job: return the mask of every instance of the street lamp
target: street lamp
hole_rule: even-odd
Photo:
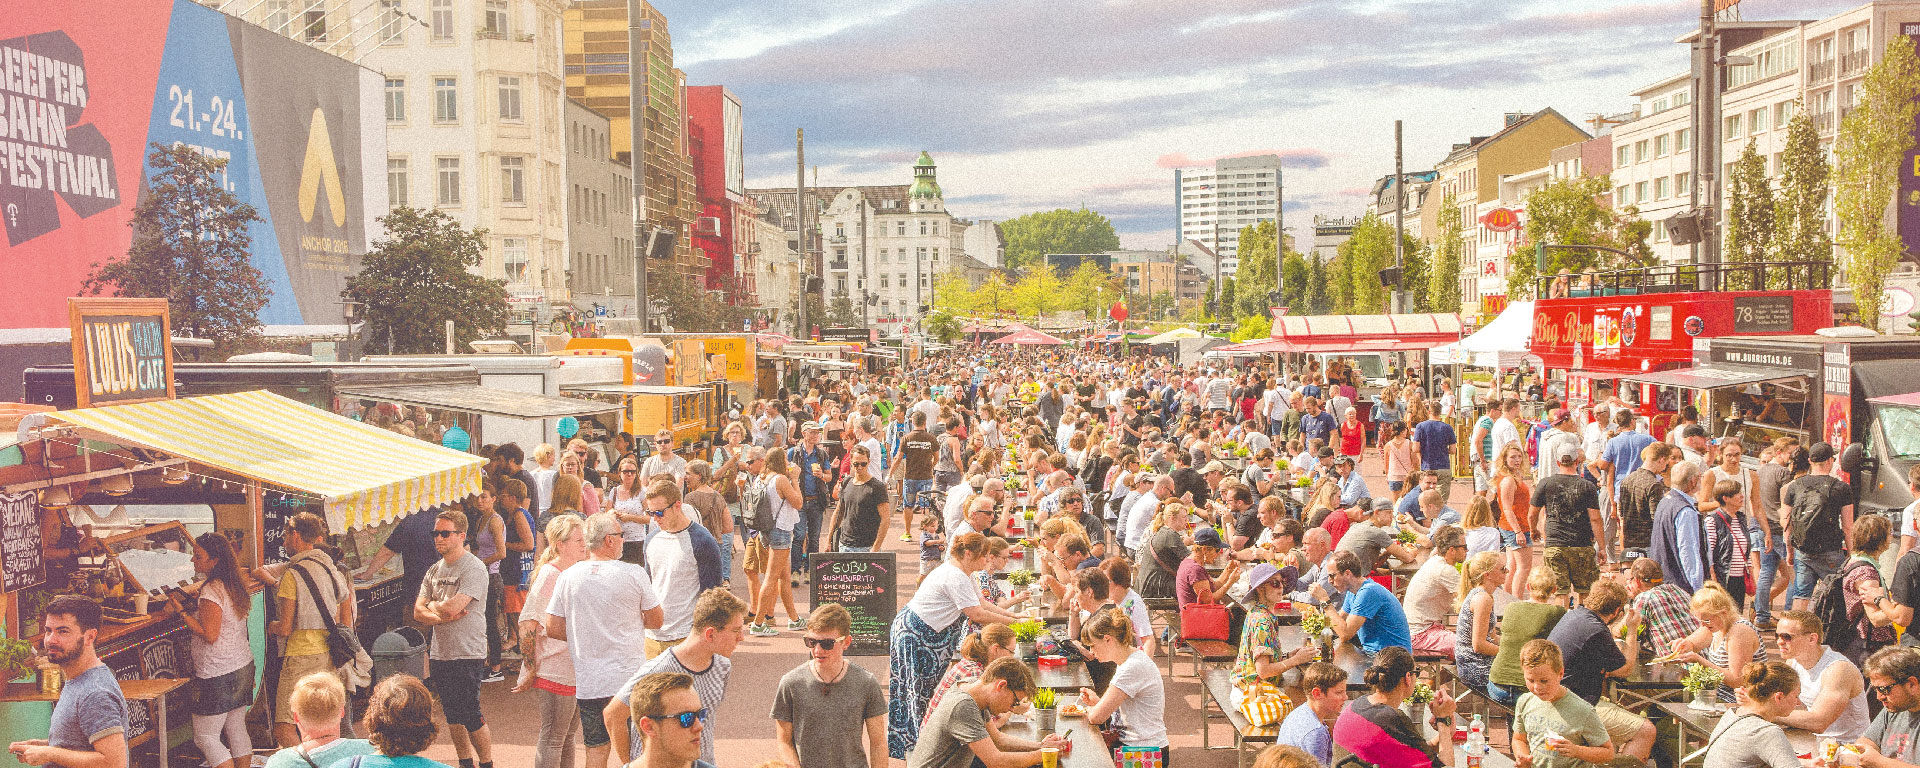
[[[341,302],[343,310],[343,319],[345,326],[343,334],[343,348],[341,356],[343,362],[353,362],[353,354],[354,324],[360,320],[360,313],[365,307],[364,303],[349,299]]]

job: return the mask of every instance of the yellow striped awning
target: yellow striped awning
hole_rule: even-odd
[[[106,440],[145,447],[276,486],[321,496],[331,531],[379,524],[429,507],[450,503],[479,492],[484,459],[342,417],[267,391],[253,391],[55,412],[48,417],[99,433]]]

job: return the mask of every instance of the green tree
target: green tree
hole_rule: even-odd
[[[1464,243],[1461,217],[1456,196],[1450,192],[1445,195],[1438,213],[1439,235],[1432,248],[1432,261],[1427,277],[1426,303],[1430,311],[1457,312],[1463,305],[1461,291],[1460,273],[1463,266]]]
[[[1063,209],[1030,213],[1001,222],[1001,231],[1007,242],[1005,266],[1010,270],[1019,271],[1041,262],[1048,253],[1081,254],[1098,253],[1118,249],[1120,243],[1111,221],[1096,212],[1083,208],[1077,210]]]
[[[822,324],[837,327],[865,327],[864,318],[859,306],[846,293],[841,293],[834,296],[828,306],[826,316]]]
[[[256,335],[260,327],[258,316],[272,294],[259,270],[251,264],[249,224],[260,220],[256,210],[223,187],[227,160],[204,155],[184,145],[166,146],[155,143],[147,162],[153,168],[147,190],[134,209],[132,244],[123,259],[93,265],[93,270],[82,286],[86,294],[167,299],[173,332],[226,344]]]
[[[1438,311],[1433,309],[1427,292],[1429,263],[1428,248],[1417,240],[1409,237],[1404,241],[1402,262],[1403,272],[1401,285],[1408,295],[1406,307],[1408,311],[1420,313]]]
[[[1340,246],[1332,267],[1332,285],[1329,292],[1333,299],[1333,314],[1376,314],[1386,311],[1388,292],[1379,279],[1379,272],[1393,264],[1393,229],[1377,216],[1370,213],[1354,226],[1352,236]]]
[[[1025,276],[1012,286],[1012,305],[1015,313],[1022,317],[1043,316],[1065,308],[1064,284],[1052,268],[1035,268],[1027,270]]]
[[[361,272],[349,277],[343,295],[366,306],[365,336],[372,344],[385,340],[394,352],[412,354],[440,352],[444,346],[446,321],[454,320],[456,349],[465,350],[470,341],[503,334],[507,317],[505,280],[485,278],[475,273],[482,262],[487,232],[482,229],[468,230],[442,211],[400,207],[380,219],[386,234],[363,258]]]
[[[1289,314],[1308,314],[1308,295],[1312,269],[1303,255],[1294,251],[1288,251],[1283,262],[1282,294],[1278,306],[1288,307]],[[1263,309],[1263,316],[1269,314]]]
[[[1772,254],[1772,240],[1775,229],[1775,203],[1772,189],[1767,177],[1765,158],[1758,153],[1757,140],[1751,139],[1734,165],[1729,179],[1727,210],[1726,239],[1724,245],[1725,261],[1733,263],[1759,263],[1767,260]],[[1728,289],[1758,290],[1766,286],[1751,285],[1753,273],[1741,273],[1730,276]]]
[[[1531,193],[1526,200],[1526,241],[1533,244],[1590,245],[1634,251],[1628,247],[1632,238],[1624,225],[1638,213],[1632,209],[1614,211],[1600,202],[1612,190],[1607,176],[1558,179]],[[1605,251],[1589,249],[1554,249],[1547,252],[1545,267],[1550,275],[1563,270],[1579,272],[1591,269],[1611,269],[1645,265],[1649,262],[1641,255],[1622,257]],[[1537,264],[1531,254],[1517,255],[1509,261],[1508,296],[1514,298],[1531,297]]]
[[[1886,277],[1907,251],[1897,232],[1886,226],[1887,214],[1900,185],[1902,159],[1916,145],[1911,132],[1920,106],[1920,63],[1913,41],[1904,35],[1891,36],[1883,59],[1866,72],[1860,102],[1842,121],[1834,144],[1838,174],[1835,203],[1841,242],[1846,248],[1845,270],[1863,326],[1878,329]]]
[[[1275,263],[1275,223],[1269,219],[1241,229],[1237,254],[1240,261],[1235,277],[1233,300],[1234,310],[1228,314],[1238,317],[1255,316],[1267,316],[1271,305],[1268,293],[1273,290],[1276,282]]]
[[[1299,314],[1314,315],[1323,315],[1333,313],[1334,301],[1330,284],[1333,270],[1329,268],[1329,263],[1316,256],[1306,260],[1308,264],[1308,278],[1304,296],[1305,311]]]
[[[1270,314],[1249,315],[1241,317],[1229,334],[1229,340],[1237,343],[1247,341],[1265,339],[1270,337],[1272,325],[1271,318]]]
[[[745,309],[725,302],[706,289],[702,283],[675,269],[660,269],[650,273],[648,288],[649,298],[665,304],[665,311],[658,320],[678,332],[708,332],[737,331],[747,313]],[[809,314],[810,321],[817,322],[826,314]]]
[[[961,335],[964,324],[956,315],[944,310],[939,310],[931,313],[926,317],[923,330],[935,340],[941,343],[950,344]]]
[[[1789,123],[1780,171],[1781,180],[1775,210],[1774,257],[1780,261],[1795,262],[1828,262],[1833,256],[1832,243],[1825,227],[1825,210],[1829,188],[1830,167],[1809,114],[1801,110]]]
[[[1234,317],[1237,304],[1237,292],[1235,276],[1224,276],[1220,281],[1221,288],[1220,293],[1220,300],[1215,314],[1222,319],[1230,319]]]
[[[1097,321],[1106,315],[1112,303],[1122,299],[1125,294],[1124,278],[1117,274],[1102,270],[1093,262],[1082,262],[1064,281],[1063,309],[1085,311],[1089,319]]]

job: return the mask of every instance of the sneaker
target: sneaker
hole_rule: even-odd
[[[906,542],[912,542],[913,540],[911,534],[902,534],[899,541]]]
[[[787,627],[788,631],[801,632],[806,629],[806,621],[799,619],[792,619]]]
[[[481,682],[486,683],[491,683],[502,682],[505,678],[505,674],[503,669],[493,669],[488,672]]]
[[[1776,622],[1771,618],[1761,618],[1752,622],[1759,631],[1773,631],[1776,627]]]
[[[769,637],[778,636],[778,631],[772,629],[767,625],[763,623],[757,623],[749,626],[747,630],[747,634],[757,637]]]

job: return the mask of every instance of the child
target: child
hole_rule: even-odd
[[[1462,525],[1465,532],[1469,558],[1481,552],[1503,552],[1499,529],[1492,524],[1494,519],[1490,503],[1486,497],[1475,495],[1469,501]]]
[[[1322,442],[1319,438],[1309,440],[1303,448],[1301,442],[1298,438],[1290,442],[1289,447],[1296,452],[1291,460],[1291,469],[1300,476],[1311,476],[1317,467],[1316,457]]]
[[[923,517],[921,521],[919,571],[919,577],[923,580],[926,575],[940,565],[946,546],[945,540],[940,529],[942,521],[941,516],[931,514]]]
[[[1541,768],[1574,768],[1578,766],[1605,765],[1615,757],[1615,748],[1593,705],[1574,695],[1562,683],[1564,664],[1560,648],[1548,639],[1534,639],[1522,646],[1520,661],[1527,690],[1517,701],[1513,723],[1515,760],[1518,765],[1532,763]]]
[[[1308,698],[1308,705],[1297,708],[1283,720],[1275,737],[1277,744],[1290,745],[1303,749],[1320,761],[1320,765],[1332,765],[1331,733],[1326,723],[1336,719],[1347,700],[1347,673],[1339,667],[1327,662],[1314,662],[1303,672],[1301,684]]]

